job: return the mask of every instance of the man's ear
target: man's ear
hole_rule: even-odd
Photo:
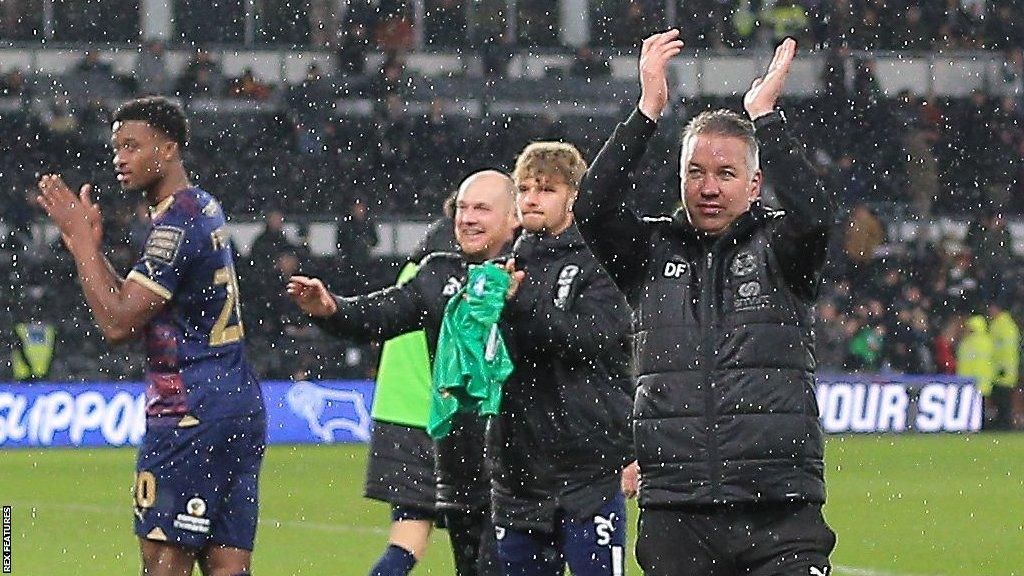
[[[761,169],[757,169],[752,179],[749,191],[749,200],[752,202],[760,197],[763,180],[763,173]]]
[[[181,152],[179,143],[173,140],[168,140],[162,146],[163,150],[162,150],[164,158],[168,161],[172,160],[176,157],[180,157]]]

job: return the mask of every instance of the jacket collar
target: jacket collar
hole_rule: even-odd
[[[518,254],[526,250],[552,253],[587,246],[576,224],[574,222],[571,226],[557,236],[549,236],[537,233],[523,231],[516,242],[515,251]]]
[[[765,222],[781,217],[785,212],[768,207],[759,199],[753,202],[749,210],[741,215],[727,227],[722,234],[715,236],[697,230],[690,222],[686,212],[685,207],[677,209],[672,216],[672,228],[688,242],[695,242],[704,245],[721,245],[746,239],[758,228],[763,226]]]

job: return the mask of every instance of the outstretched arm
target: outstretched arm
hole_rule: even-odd
[[[319,279],[292,275],[285,289],[298,306],[322,329],[333,336],[364,341],[387,339],[422,328],[428,315],[427,302],[420,285],[415,278],[401,284],[368,294],[343,298],[332,294]]]

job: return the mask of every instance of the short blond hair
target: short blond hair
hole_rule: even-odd
[[[518,156],[513,173],[513,179],[517,184],[528,178],[559,176],[574,190],[578,190],[588,165],[579,151],[574,145],[565,142],[545,141],[530,143]]]

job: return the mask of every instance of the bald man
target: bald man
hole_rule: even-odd
[[[437,252],[426,256],[420,263],[415,276],[396,286],[366,295],[347,297],[334,296],[318,279],[299,276],[290,279],[286,289],[298,306],[329,334],[349,339],[382,341],[416,330],[424,329],[431,360],[435,352],[440,325],[447,302],[462,287],[468,265],[495,259],[508,251],[519,222],[512,179],[500,172],[488,170],[472,174],[460,185],[454,204],[454,227],[459,253]],[[436,445],[437,490],[436,495],[436,513],[442,516],[449,531],[458,576],[501,575],[496,557],[494,535],[490,520],[489,479],[483,465],[484,423],[477,415],[463,414],[456,417],[452,432]],[[425,551],[432,526],[432,511],[410,509],[393,505],[393,522],[388,549],[371,572],[371,576],[405,576]],[[408,454],[395,454],[395,459],[408,458]]]

